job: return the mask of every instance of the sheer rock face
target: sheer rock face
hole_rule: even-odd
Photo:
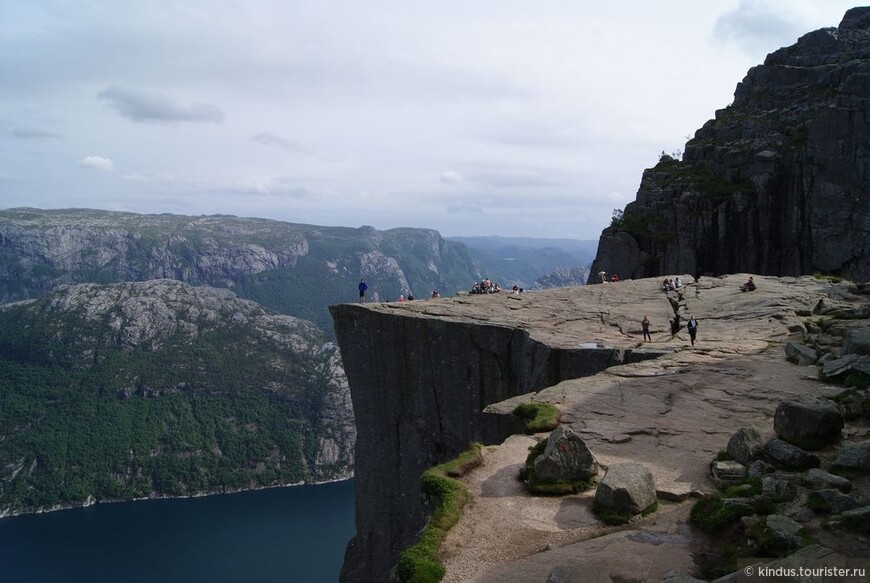
[[[330,307],[350,386],[358,430],[355,470],[357,536],[348,547],[342,577],[343,582],[389,581],[400,552],[414,543],[425,522],[429,501],[420,498],[422,471],[454,457],[475,440],[494,445],[523,429],[510,411],[536,391],[536,398],[563,406],[563,424],[576,420],[575,429],[602,436],[591,449],[615,447],[611,435],[632,433],[632,444],[653,433],[657,439],[681,439],[686,426],[703,427],[715,438],[715,445],[704,445],[701,479],[706,480],[711,452],[722,447],[722,437],[739,429],[734,424],[747,420],[745,403],[733,396],[751,391],[753,403],[765,390],[766,381],[752,387],[741,375],[745,365],[720,364],[723,377],[736,384],[735,391],[714,399],[717,407],[735,405],[727,414],[686,395],[692,405],[675,416],[674,427],[658,433],[659,426],[689,385],[681,359],[692,361],[709,351],[724,355],[765,353],[771,339],[785,339],[799,319],[797,312],[809,314],[821,300],[839,307],[849,285],[824,283],[811,277],[791,278],[756,277],[760,291],[750,294],[738,291],[745,274],[702,280],[700,287],[686,286],[684,301],[701,322],[703,333],[692,352],[683,328],[672,338],[667,317],[676,310],[654,279],[512,294],[473,295],[400,303],[344,304]],[[675,442],[654,452],[674,452],[675,460],[661,461],[656,466],[671,466],[687,459]],[[654,342],[642,344],[640,323],[648,313]],[[662,401],[651,400],[646,394],[661,382]],[[718,379],[705,361],[698,376]],[[776,404],[769,395],[762,401],[771,411]],[[844,320],[839,326],[860,326],[860,321]],[[669,358],[678,359],[667,366],[658,363]],[[781,356],[780,366],[794,367]],[[568,403],[576,389],[576,402]]]
[[[734,102],[705,124],[686,145],[682,162],[665,155],[657,166],[644,172],[636,200],[626,207],[623,216],[603,231],[591,274],[603,270],[634,278],[676,273],[707,274],[747,272],[777,275],[799,275],[821,271],[856,281],[870,280],[870,44],[870,7],[849,10],[839,27],[807,33],[794,45],[769,54],[763,65],[754,67],[736,88]]]

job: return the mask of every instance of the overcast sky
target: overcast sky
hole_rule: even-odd
[[[749,68],[810,30],[837,25],[852,3],[835,0],[730,0],[588,1],[574,0],[305,1],[209,0],[166,1],[0,0],[0,208],[27,206],[43,208],[85,207],[148,213],[231,214],[324,225],[437,228],[444,235],[494,235],[596,239],[616,208],[634,199],[643,169],[654,165],[661,151],[680,151],[690,135],[732,100],[734,88]]]

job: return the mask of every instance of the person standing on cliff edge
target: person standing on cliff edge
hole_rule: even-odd
[[[651,335],[649,330],[650,328],[650,321],[647,315],[645,315],[641,323],[643,332],[643,337],[645,341],[651,341]]]
[[[365,293],[367,289],[367,286],[363,279],[361,279],[358,287],[359,291],[359,303],[361,304],[365,303]]]

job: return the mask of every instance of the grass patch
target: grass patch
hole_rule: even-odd
[[[547,403],[530,402],[521,404],[514,409],[513,414],[519,416],[524,420],[526,433],[529,434],[550,431],[558,427],[561,413],[558,408],[551,404]]]
[[[714,459],[715,462],[728,461],[735,461],[733,457],[728,452],[724,450],[720,450]]]
[[[421,483],[421,492],[435,501],[435,510],[428,520],[418,542],[401,553],[396,570],[399,580],[405,583],[437,583],[443,578],[444,568],[439,558],[440,545],[451,528],[458,522],[462,510],[468,499],[468,494],[463,484],[454,478],[464,475],[468,471],[482,463],[482,443],[473,443],[469,449],[454,459],[424,472]]]
[[[843,281],[843,278],[833,275],[828,274],[824,274],[820,272],[815,272],[813,275],[814,278],[818,280],[827,281],[831,283],[839,283]]]
[[[623,525],[629,523],[632,518],[638,514],[628,513],[622,513],[602,505],[597,502],[593,502],[593,511],[598,519],[607,524],[612,525]],[[654,501],[652,504],[642,510],[639,514],[641,517],[644,517],[658,510],[658,502]]]
[[[691,519],[697,526],[706,532],[711,533],[720,532],[728,528],[741,517],[753,514],[753,506],[747,502],[738,504],[734,503],[726,505],[720,495],[716,494],[701,499],[696,502],[691,511]]]
[[[530,452],[526,460],[524,467],[520,470],[519,479],[523,481],[529,491],[534,494],[546,496],[561,496],[569,494],[577,493],[588,490],[594,485],[594,480],[582,480],[567,482],[558,482],[542,480],[538,479],[535,471],[534,464],[535,459],[543,453],[547,445],[547,440],[542,440],[534,446],[530,448]]]
[[[844,379],[844,384],[847,386],[854,386],[861,390],[864,390],[870,388],[870,375],[865,374],[857,371],[850,371]]]

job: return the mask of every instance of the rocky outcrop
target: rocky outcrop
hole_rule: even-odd
[[[647,509],[656,502],[656,490],[654,478],[650,470],[641,464],[635,463],[619,463],[610,466],[598,485],[595,495],[596,504],[618,513],[631,514],[637,514]]]
[[[530,399],[559,405],[564,423],[595,444],[591,451],[608,453],[607,464],[626,461],[625,451],[652,469],[660,489],[692,491],[708,487],[709,452],[722,448],[721,441],[745,424],[769,423],[776,404],[818,381],[779,378],[797,368],[785,361],[780,343],[775,351],[766,350],[771,342],[784,342],[803,321],[822,300],[838,308],[850,305],[844,300],[853,286],[824,282],[811,278],[757,278],[764,293],[740,294],[745,275],[703,279],[700,287],[690,286],[681,305],[699,318],[704,332],[692,350],[683,328],[672,336],[667,318],[675,310],[654,279],[513,294],[474,295],[403,303],[331,306],[335,327],[351,388],[358,429],[356,472],[357,536],[347,550],[342,581],[390,581],[390,572],[402,550],[413,543],[425,521],[430,502],[420,496],[422,471],[456,455],[475,440],[500,444],[508,433],[524,431],[511,410]],[[498,503],[495,483],[503,480],[521,489],[515,475],[504,469],[484,483],[482,506]],[[640,322],[645,314],[652,315],[654,343],[642,343]],[[825,324],[829,332],[843,326],[861,326],[858,320]],[[803,453],[808,459],[780,461],[819,466],[818,459]],[[767,372],[773,353],[780,355],[780,369]],[[523,536],[514,533],[505,544],[527,544]],[[529,452],[524,446],[515,465],[520,466]],[[689,472],[682,464],[701,457]],[[477,541],[465,539],[458,547],[473,547]],[[778,441],[787,451],[794,446]],[[757,453],[757,443],[747,449]]]
[[[614,215],[613,224],[603,231],[591,273],[616,271],[622,277],[646,277],[672,273],[711,274],[746,272],[779,275],[796,275],[823,272],[863,283],[870,278],[870,156],[870,8],[849,9],[839,27],[823,29],[803,35],[795,45],[770,53],[763,65],[752,68],[737,87],[733,103],[707,122],[686,145],[682,161],[663,154],[658,165],[644,172],[636,200]]]

